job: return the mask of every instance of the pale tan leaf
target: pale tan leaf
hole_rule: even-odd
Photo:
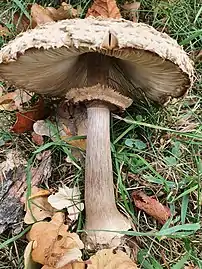
[[[50,16],[46,9],[39,5],[35,3],[35,4],[32,5],[31,10],[32,24],[40,25],[50,22],[54,21]]]
[[[15,104],[18,109],[21,109],[23,104],[29,102],[33,96],[34,95],[21,90],[15,90],[14,93],[14,97],[13,99]]]
[[[28,243],[25,249],[24,254],[24,269],[39,269],[40,267],[40,265],[36,263],[32,260],[31,254],[33,247],[33,241],[32,241]]]
[[[73,261],[77,260],[81,260],[82,253],[78,247],[76,248],[68,249],[66,252],[57,263],[57,268],[61,268],[61,267],[66,265],[67,264],[71,263]]]
[[[123,8],[126,12],[126,16],[130,18],[129,19],[133,21],[134,22],[138,22],[138,12],[137,12],[140,7],[140,2],[133,1],[135,2],[131,3],[126,3],[122,6]]]
[[[72,7],[71,5],[64,2],[63,2],[59,8],[57,9],[56,9],[52,7],[47,7],[46,10],[48,15],[55,21],[61,20],[74,18],[78,16],[78,14],[77,10]]]
[[[90,259],[90,260],[92,264],[89,264],[87,268],[90,269],[136,269],[138,268],[136,264],[123,252],[119,250],[111,249],[104,249],[100,251],[99,251],[93,256]]]
[[[121,18],[121,16],[120,12],[118,8],[115,0],[95,0],[92,5],[88,10],[86,16],[87,17],[89,16],[98,17],[100,16],[106,18],[112,18],[117,19]]]
[[[31,224],[37,221],[43,220],[49,217],[52,217],[54,213],[54,209],[48,202],[48,196],[46,191],[35,186],[32,188],[32,192],[31,197],[29,197],[26,207],[26,213],[24,218],[24,222],[27,224]],[[44,191],[47,194],[45,195],[44,196]],[[28,204],[28,202],[30,204],[30,208]]]
[[[55,213],[55,214],[50,222],[39,222],[34,224],[31,229],[29,233],[29,240],[34,241],[32,256],[33,260],[44,265],[47,265],[51,267],[57,267],[58,263],[62,266],[66,265],[67,260],[69,262],[77,260],[82,255],[80,249],[82,249],[84,246],[78,235],[74,233],[67,232],[68,226],[64,224],[64,214],[60,212]],[[76,251],[70,251],[73,249],[79,249]]]
[[[0,97],[0,110],[12,111],[14,110],[21,109],[23,104],[29,101],[32,97],[32,95],[20,90],[17,90],[13,92],[9,92],[1,96]]]
[[[53,194],[48,197],[48,201],[52,206],[53,207],[59,210],[66,208],[69,214],[69,218],[74,221],[77,220],[79,214],[84,208],[84,204],[82,203],[81,202],[80,196],[81,194],[78,187],[70,188],[66,186],[63,186],[61,189],[59,186],[59,190],[57,193]]]

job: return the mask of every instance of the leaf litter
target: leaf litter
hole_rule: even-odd
[[[26,200],[27,182],[27,176],[26,169],[27,161],[21,156],[21,152],[13,149],[8,151],[8,152],[5,158],[6,160],[0,164],[0,179],[1,183],[0,198],[0,234],[8,228],[12,229],[15,226],[23,220],[23,208]],[[32,167],[30,171],[31,177],[31,186],[37,186],[46,179],[46,180],[50,177],[52,168],[51,165],[51,156],[50,151],[44,151],[41,157],[41,161],[38,167]],[[20,223],[19,230],[22,228]]]
[[[49,191],[46,191],[42,189],[35,186],[33,186],[31,192],[31,196],[29,197],[28,198],[25,208],[26,213],[24,218],[24,222],[27,224],[31,224],[35,222],[43,220],[47,218],[51,218],[53,215],[55,210],[54,209],[50,204],[48,201],[48,197],[50,193]]]
[[[59,268],[73,261],[81,261],[82,252],[81,251],[84,247],[83,242],[79,238],[79,237],[76,233],[72,233],[68,232],[68,225],[64,225],[64,213],[60,212],[55,213],[50,222],[40,222],[33,224],[32,228],[28,234],[28,240],[33,241],[32,260],[43,265],[47,265],[51,267]]]
[[[59,210],[66,208],[68,212],[68,217],[73,221],[77,220],[78,218],[79,213],[83,210],[84,210],[84,205],[85,204],[81,203],[80,198],[81,193],[78,187],[70,188],[66,186],[63,186],[61,189],[59,186],[59,189],[57,193],[53,194],[48,197],[48,201],[52,206],[53,207]]]
[[[85,268],[85,264],[81,259],[82,254],[81,251],[84,247],[82,242],[79,238],[77,234],[69,233],[68,226],[64,224],[64,213],[60,212],[48,216],[53,218],[50,222],[42,221],[44,216],[35,218],[39,223],[34,223],[28,235],[29,242],[25,252],[25,269],[31,269],[36,268],[37,264],[33,261],[36,261],[43,265],[42,269],[52,269],[56,268],[67,269],[81,269]],[[104,250],[98,251],[96,255],[90,257],[90,262],[87,266],[88,269],[134,269],[138,267],[125,253],[119,250],[110,249]],[[39,5],[35,4],[31,6],[32,28],[41,24],[62,19],[70,13],[68,19],[74,17],[78,16],[78,12],[69,5],[63,2],[61,7],[57,9],[51,7],[45,8]],[[158,220],[163,225],[170,215],[169,209],[161,204],[153,198],[147,196],[142,192],[135,192],[133,196],[135,204],[138,208],[143,210]],[[64,208],[69,208],[70,202],[74,196],[71,189],[67,187],[63,187],[54,195],[48,197],[49,193],[42,195],[42,190],[38,189],[36,193],[33,192],[30,199],[44,206],[44,203],[52,199],[51,197],[55,196],[52,202],[55,208],[60,210]],[[115,1],[103,0],[96,0],[88,11],[87,16],[98,16],[114,18],[121,18],[120,12],[117,7]],[[43,125],[45,121],[39,121],[31,118],[32,122],[32,126],[26,130],[25,128],[21,131],[19,131],[21,127],[15,127],[18,133],[32,130],[33,125],[35,130],[33,137],[37,134],[40,142],[37,142],[37,137],[33,138],[37,145],[44,143],[39,139],[43,136],[54,137],[46,127],[42,135],[39,130],[39,124]],[[138,21],[137,12],[140,6],[139,1],[131,4],[126,4],[122,7],[129,12],[129,16],[131,16],[131,20]],[[65,128],[66,125],[61,125],[63,130],[61,137],[71,137],[73,133],[69,127]],[[27,30],[30,25],[29,21],[25,22],[21,31]],[[155,215],[154,211],[155,205],[159,214],[160,211],[160,216]],[[13,111],[17,104],[11,100],[13,104]],[[81,196],[79,190],[76,190],[77,196]],[[31,211],[36,211],[33,207]],[[28,267],[31,263],[33,267]],[[19,117],[16,124],[20,121]],[[83,208],[82,204],[79,211]],[[78,260],[81,262],[74,262]]]

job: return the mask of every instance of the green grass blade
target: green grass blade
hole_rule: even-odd
[[[184,224],[186,219],[186,216],[188,208],[189,201],[189,197],[187,194],[182,197],[181,214],[181,223]]]
[[[176,263],[176,264],[171,267],[171,269],[180,269],[184,268],[185,261],[186,262],[189,258],[189,254],[186,254],[185,256],[180,259],[181,260]]]

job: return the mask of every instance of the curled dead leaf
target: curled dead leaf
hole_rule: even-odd
[[[39,188],[38,189],[35,185],[32,189],[31,197],[29,197],[26,207],[26,213],[24,218],[24,222],[27,224],[31,224],[37,221],[40,221],[53,216],[54,212],[54,208],[48,203],[48,195],[51,194],[47,191]]]
[[[121,16],[120,12],[118,8],[115,0],[95,0],[92,5],[88,10],[86,16],[87,17],[89,16],[98,17],[100,16],[104,18],[112,18],[117,19],[121,18]]]
[[[118,250],[110,249],[105,249],[98,251],[95,255],[90,258],[91,264],[89,264],[87,268],[90,269],[136,269],[138,268],[136,264],[122,251]]]
[[[52,267],[57,267],[56,268],[64,266],[69,263],[73,261],[80,260],[82,255],[81,250],[84,246],[82,242],[77,234],[68,232],[68,226],[64,224],[64,213],[59,212],[55,214],[50,222],[39,222],[34,224],[31,229],[28,235],[30,241],[34,241],[33,249],[32,254],[32,258],[35,262]]]
[[[39,269],[40,267],[40,265],[34,262],[32,259],[31,255],[33,247],[33,241],[32,241],[30,242],[29,242],[25,249],[24,254],[24,269]]]
[[[159,223],[164,224],[168,219],[171,215],[170,209],[166,206],[162,205],[159,201],[158,202],[155,198],[147,196],[144,192],[140,191],[134,191],[132,194],[133,199],[136,207],[144,211],[149,215],[155,218]]]

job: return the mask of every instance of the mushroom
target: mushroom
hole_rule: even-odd
[[[117,210],[113,185],[113,176],[110,146],[110,111],[118,109],[123,110],[129,106],[133,101],[142,98],[147,98],[159,104],[163,104],[173,97],[177,98],[185,94],[191,85],[193,78],[193,66],[187,55],[177,42],[164,33],[160,33],[152,27],[141,23],[135,23],[121,19],[86,18],[82,19],[65,20],[46,24],[17,36],[15,40],[3,47],[0,53],[0,78],[19,88],[50,96],[65,97],[77,103],[81,102],[85,103],[87,108],[88,124],[85,175],[85,199],[86,221],[85,228],[88,232],[87,242],[94,244],[106,244],[111,247],[119,244],[121,235],[118,231],[124,231],[130,228],[130,221]],[[110,229],[118,233],[108,232]]]

